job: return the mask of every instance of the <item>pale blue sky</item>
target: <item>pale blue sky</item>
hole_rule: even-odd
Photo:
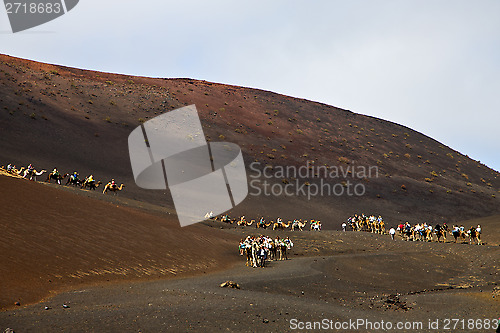
[[[187,77],[258,88],[321,102],[399,123],[424,133],[459,151],[500,171],[500,142],[497,138],[500,110],[500,1],[463,1],[459,0],[435,1],[325,1],[180,1],[82,0],[75,8],[63,17],[25,32],[12,35],[5,10],[0,7],[0,53],[46,62],[108,72],[157,77]]]

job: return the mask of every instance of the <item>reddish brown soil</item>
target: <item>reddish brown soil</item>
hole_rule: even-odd
[[[0,308],[13,308],[15,301],[24,304],[38,301],[52,292],[96,282],[166,278],[203,273],[226,268],[235,261],[236,257],[232,252],[236,237],[198,226],[180,228],[176,219],[166,216],[156,216],[128,207],[123,207],[70,193],[41,184],[0,175],[0,232],[2,239],[0,246]]]
[[[287,331],[289,320],[353,319],[358,318],[416,320],[443,318],[498,318],[498,293],[493,290],[499,280],[500,233],[500,174],[414,130],[395,124],[322,104],[258,90],[187,79],[155,79],[100,73],[44,64],[0,55],[0,166],[12,162],[19,166],[33,163],[38,170],[56,167],[63,172],[79,171],[82,176],[92,173],[104,182],[111,178],[126,184],[126,189],[115,196],[0,176],[0,308],[8,311],[0,312],[0,332],[9,327],[17,331],[271,331]],[[404,220],[415,222],[459,222],[467,227],[481,223],[485,245],[391,241],[389,237],[364,233],[264,231],[212,222],[180,229],[168,191],[145,191],[134,185],[127,149],[128,134],[141,122],[169,110],[196,103],[208,140],[236,142],[242,148],[247,165],[256,160],[265,164],[302,166],[310,159],[317,165],[378,165],[381,177],[364,182],[368,192],[362,197],[316,197],[309,201],[302,197],[249,197],[229,214],[249,217],[321,219],[325,229],[336,229],[352,213],[382,214],[389,226]],[[296,245],[289,261],[271,263],[267,269],[248,269],[236,252],[238,239],[257,232],[291,237]],[[242,290],[220,289],[218,284],[230,278],[241,284]]]
[[[199,225],[181,229],[157,207],[126,199],[4,176],[0,176],[1,195],[0,228],[3,240],[0,246],[0,303],[5,311],[0,313],[0,329],[48,331],[156,331],[161,330],[194,331],[289,331],[291,318],[316,321],[325,318],[336,320],[354,319],[426,321],[439,318],[492,318],[497,315],[499,298],[495,289],[500,273],[498,262],[500,254],[499,216],[467,221],[465,225],[482,223],[484,246],[464,244],[392,241],[389,236],[357,232],[321,231],[276,231],[234,226],[226,223],[211,221]],[[250,234],[263,234],[291,238],[295,244],[288,261],[269,262],[266,269],[252,269],[244,265],[244,259],[237,254],[238,240]],[[218,285],[225,280],[235,280],[242,286],[241,290],[221,289]],[[62,304],[70,305],[64,310]]]

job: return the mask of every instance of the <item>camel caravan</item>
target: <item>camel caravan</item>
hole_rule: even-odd
[[[276,260],[288,260],[287,252],[292,249],[294,245],[290,238],[288,237],[282,239],[278,237],[274,238],[262,235],[258,237],[254,236],[248,236],[240,241],[239,250],[240,255],[246,257],[246,265],[254,268],[261,267],[265,267],[267,260],[271,261]]]
[[[47,170],[43,170],[39,171],[35,170],[31,164],[27,167],[21,167],[19,170],[15,168],[16,167],[11,164],[9,164],[6,169],[3,165],[1,168],[2,169],[8,173],[13,175],[17,175],[19,177],[33,181],[36,181],[38,176],[42,176],[46,171]]]
[[[219,216],[214,217],[213,212],[205,214],[205,218],[230,224],[234,224],[238,226],[250,226],[255,225],[255,228],[259,228],[264,229],[272,228],[272,230],[281,230],[302,231],[307,228],[308,220],[302,221],[302,219],[295,219],[291,222],[290,220],[285,223],[281,218],[277,218],[275,222],[274,220],[266,221],[262,216],[257,223],[255,219],[247,220],[244,215],[238,218],[231,219],[228,214]],[[321,231],[321,221],[317,220],[310,220],[309,224],[310,230],[315,231]]]
[[[84,178],[81,178],[77,171],[70,173],[60,173],[56,167],[49,174],[48,172],[45,182],[50,183],[53,181],[57,184],[62,185],[64,180],[66,179],[65,185],[70,186],[79,187],[84,190],[97,190],[97,188],[103,184],[100,180],[95,180],[92,174]],[[38,171],[30,164],[26,167],[22,167],[18,170],[14,164],[8,164],[6,168],[3,165],[0,169],[14,176],[33,181],[37,181],[37,177],[41,176],[48,171],[44,170]],[[103,193],[105,195],[108,191],[114,194],[120,191],[122,191],[125,186],[124,184],[118,185],[113,178],[104,186]]]
[[[444,225],[436,224],[433,228],[431,224],[424,223],[412,225],[408,222],[402,223],[396,228],[402,238],[407,241],[426,241],[431,242],[435,238],[437,242],[446,242],[447,234],[451,234],[453,236],[455,244],[460,239],[460,243],[465,243],[482,245],[481,236],[482,230],[480,224],[476,227],[472,226],[467,230],[463,226],[454,225],[451,231],[446,223],[442,223]]]
[[[437,224],[434,227],[428,223],[423,223],[412,225],[408,222],[399,224],[396,229],[391,227],[388,233],[386,231],[385,224],[381,216],[375,217],[374,215],[368,216],[362,214],[358,215],[356,214],[347,219],[347,222],[342,223],[342,228],[345,232],[348,226],[352,231],[362,231],[383,234],[389,234],[394,240],[397,233],[404,241],[425,241],[430,242],[434,241],[441,242],[446,242],[447,234],[452,234],[455,244],[460,239],[462,243],[468,241],[469,245],[475,243],[482,246],[481,235],[481,226],[472,227],[465,231],[464,226],[453,226],[451,232],[445,222],[443,225]]]
[[[363,231],[381,234],[385,234],[386,230],[385,228],[385,224],[381,216],[375,217],[374,215],[368,216],[361,214],[359,215],[355,214],[355,215],[347,219],[347,225],[354,231]],[[343,224],[343,230],[346,230],[346,226]]]

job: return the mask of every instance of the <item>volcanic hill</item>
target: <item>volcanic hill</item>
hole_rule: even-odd
[[[337,229],[342,221],[354,213],[381,214],[390,226],[402,221],[452,222],[500,214],[500,173],[420,133],[401,125],[319,103],[260,90],[189,79],[167,79],[138,77],[97,72],[47,64],[0,55],[0,164],[15,163],[18,167],[31,163],[38,169],[51,169],[55,167],[64,172],[77,171],[82,175],[94,174],[95,178],[107,181],[112,178],[127,185],[119,196],[157,204],[170,209],[174,206],[168,191],[149,191],[138,188],[134,182],[128,153],[127,140],[131,131],[145,121],[170,110],[193,104],[197,106],[207,141],[232,141],[241,147],[247,167],[253,162],[258,162],[254,168],[261,170],[266,166],[309,166],[313,172],[308,178],[298,180],[308,188],[322,182],[346,186],[347,181],[362,183],[366,191],[363,196],[329,195],[308,197],[303,195],[255,196],[255,189],[250,189],[250,195],[229,214],[233,216],[244,214],[248,217],[321,219],[326,228]],[[317,171],[319,166],[349,170],[357,166],[378,167],[378,175],[358,180],[352,172],[341,178],[322,177]],[[274,184],[292,183],[296,180],[286,176],[270,180]],[[247,170],[249,178],[256,175],[251,170]]]

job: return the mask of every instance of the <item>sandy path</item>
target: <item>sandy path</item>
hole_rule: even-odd
[[[373,321],[421,321],[427,324],[429,319],[445,318],[451,316],[461,318],[493,318],[497,313],[499,302],[490,297],[493,285],[467,289],[448,289],[424,292],[439,280],[445,281],[451,277],[459,275],[459,271],[450,271],[437,280],[413,279],[410,288],[401,294],[400,301],[413,308],[407,311],[396,306],[390,307],[385,301],[391,292],[392,276],[386,278],[387,284],[379,282],[369,291],[362,279],[355,280],[349,272],[345,273],[345,281],[331,273],[338,268],[345,269],[350,262],[362,260],[377,261],[387,261],[388,253],[368,253],[318,257],[293,258],[287,261],[271,262],[268,268],[254,269],[238,264],[227,271],[203,276],[176,280],[136,283],[97,287],[61,294],[45,302],[14,311],[0,313],[0,328],[10,327],[18,331],[60,331],[71,332],[94,331],[105,332],[210,331],[239,331],[243,332],[270,331],[280,332],[290,330],[290,319],[297,318],[303,321],[317,321],[327,318],[336,321],[363,318]],[[226,280],[235,280],[242,286],[241,290],[220,288],[219,284]],[[395,270],[388,275],[400,276],[400,272]],[[68,304],[71,308],[63,309],[61,304]],[[417,266],[413,274],[422,269]],[[48,305],[51,310],[43,310]]]

